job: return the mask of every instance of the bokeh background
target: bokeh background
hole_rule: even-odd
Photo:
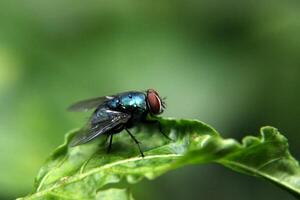
[[[72,102],[86,98],[117,93],[121,91],[155,88],[167,99],[168,108],[162,116],[182,118],[196,118],[212,125],[225,137],[233,137],[239,140],[247,134],[258,134],[259,128],[264,125],[274,125],[288,137],[292,154],[300,160],[300,129],[299,125],[300,107],[300,78],[300,22],[299,1],[254,1],[176,0],[146,1],[128,0],[102,1],[54,0],[50,1],[36,0],[5,0],[0,2],[0,177],[0,199],[12,199],[26,194],[31,191],[34,177],[45,159],[55,147],[62,143],[66,132],[84,124],[87,114],[66,113],[65,108]],[[235,173],[220,166],[208,165],[186,167],[169,173],[153,181],[145,181],[131,187],[137,199],[174,199],[245,200],[256,199],[291,200],[295,198],[265,181]]]

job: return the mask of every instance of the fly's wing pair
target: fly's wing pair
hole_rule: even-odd
[[[129,93],[132,92],[136,92],[134,91],[129,91],[127,92],[119,93],[114,95],[98,97],[81,101],[77,102],[72,105],[67,109],[68,111],[77,112],[85,112],[92,109],[97,107],[104,103],[104,102],[112,99],[123,94]]]
[[[104,103],[106,101],[113,98],[113,96],[101,96],[103,97],[98,97],[81,101],[78,102],[73,104],[67,109],[68,111],[77,112],[85,112],[92,109],[97,107]]]
[[[75,146],[86,143],[92,140],[98,136],[107,132],[125,123],[130,119],[131,115],[126,113],[111,110],[102,103],[114,97],[99,97],[97,98],[81,101],[70,106],[67,110],[74,111],[86,111],[98,107],[97,109],[89,120],[87,128],[81,130],[79,134],[72,139],[70,146]]]
[[[75,146],[86,143],[92,140],[98,136],[107,132],[121,125],[126,123],[130,118],[130,114],[128,114],[116,111],[109,110],[105,110],[107,117],[105,117],[100,121],[96,124],[94,124],[90,123],[89,127],[86,129],[82,130],[82,132],[78,135],[73,138],[70,144],[70,146]]]

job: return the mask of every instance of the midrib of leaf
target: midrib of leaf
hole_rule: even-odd
[[[118,161],[95,168],[87,172],[80,174],[76,175],[61,183],[53,186],[49,188],[42,191],[40,191],[28,197],[20,198],[21,199],[28,199],[33,198],[40,197],[48,193],[51,193],[51,191],[60,187],[79,181],[86,177],[94,174],[97,173],[102,170],[115,166],[131,162],[133,162],[145,159],[145,160],[149,159],[164,158],[168,158],[172,157],[175,158],[183,156],[179,154],[165,154],[163,155],[153,155],[142,157],[136,157]]]

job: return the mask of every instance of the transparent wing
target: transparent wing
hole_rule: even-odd
[[[114,97],[108,96],[104,96],[102,97],[98,97],[81,101],[75,103],[68,107],[67,111],[78,112],[85,112],[89,110],[97,107],[107,100],[108,100]]]
[[[98,136],[107,132],[120,125],[125,123],[129,120],[131,116],[128,114],[120,112],[108,110],[105,111],[109,114],[109,118],[107,120],[103,120],[100,122],[96,124],[91,124],[91,127],[87,129],[77,136],[71,141],[70,146],[75,146],[86,143],[92,140]]]

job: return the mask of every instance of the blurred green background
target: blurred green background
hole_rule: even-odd
[[[226,1],[202,0],[198,1],[188,0],[137,1],[131,0],[102,1],[54,0],[50,1],[36,0],[19,1],[15,0],[0,1],[0,184],[0,199],[12,199],[26,194],[31,191],[34,177],[45,159],[55,147],[63,142],[64,134],[71,129],[82,126],[88,114],[67,113],[64,109],[72,102],[86,98],[117,93],[121,91],[154,88],[167,98],[168,107],[163,116],[182,118],[196,118],[212,125],[225,137],[232,137],[240,139],[247,134],[257,134],[260,127],[264,125],[274,125],[288,137],[292,153],[296,158],[300,159],[300,129],[299,125],[300,107],[300,78],[300,22],[299,1],[246,1],[232,0]],[[207,165],[186,167],[170,173],[153,181],[145,181],[131,187],[137,199],[159,199],[261,200],[265,199],[282,200],[295,199],[287,193],[267,182],[235,173],[220,166]]]

